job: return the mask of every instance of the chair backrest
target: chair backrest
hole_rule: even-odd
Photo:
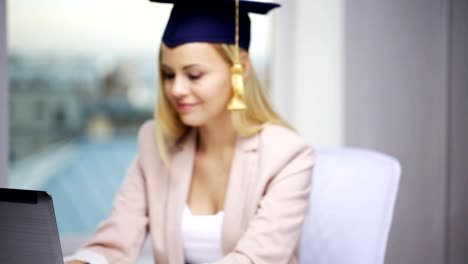
[[[340,148],[342,149],[317,149],[317,162],[313,172],[312,189],[309,212],[306,218],[300,244],[300,263],[327,264],[382,264],[384,260],[387,241],[393,215],[393,211],[399,184],[401,170],[399,162],[394,158],[384,154],[361,149]]]

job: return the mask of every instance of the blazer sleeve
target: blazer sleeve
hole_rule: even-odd
[[[138,155],[131,164],[120,190],[115,199],[110,217],[99,225],[95,234],[89,243],[84,246],[78,253],[90,251],[94,252],[105,257],[108,263],[134,263],[142,247],[148,231],[148,221],[145,180],[140,165]]]
[[[247,230],[237,244],[234,250],[228,254],[222,259],[214,263],[217,264],[231,264],[270,263],[268,264],[290,263],[294,256],[300,237],[303,222],[308,209],[309,196],[311,189],[311,175],[315,157],[311,148],[307,146],[295,152],[293,157],[288,161],[270,181],[267,185],[265,192],[261,200],[256,214],[250,222]]]

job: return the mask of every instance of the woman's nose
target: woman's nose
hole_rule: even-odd
[[[187,85],[182,78],[175,77],[172,87],[171,92],[175,97],[180,97],[188,94],[189,93],[189,89]]]

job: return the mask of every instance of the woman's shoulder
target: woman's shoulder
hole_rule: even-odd
[[[154,140],[155,130],[155,124],[154,120],[146,120],[140,127],[138,133],[138,139],[141,140],[147,140],[150,138]]]
[[[153,156],[150,158],[154,159],[156,155],[159,159],[159,153],[157,144],[156,139],[156,135],[155,131],[156,127],[154,120],[148,120],[141,125],[139,129],[138,134],[137,146],[140,156]]]
[[[293,130],[284,126],[276,125],[266,125],[259,135],[259,151],[264,158],[272,162],[280,164],[284,162],[287,162],[296,157],[303,157],[308,160],[315,160],[315,154],[313,148],[306,140]]]
[[[282,149],[289,148],[312,148],[310,144],[301,136],[295,131],[287,127],[279,125],[271,124],[267,124],[269,125],[265,125],[259,135],[261,139],[262,145],[269,148],[278,148]]]
[[[277,125],[266,125],[259,135],[258,152],[263,162],[263,168],[267,175],[277,175],[278,172],[284,170],[284,168],[288,167],[288,171],[296,171],[309,170],[314,164],[316,159],[315,152],[311,145],[295,131],[286,127]]]

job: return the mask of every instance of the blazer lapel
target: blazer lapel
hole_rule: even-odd
[[[168,205],[166,208],[167,217],[166,221],[167,225],[167,234],[166,239],[168,248],[169,263],[184,263],[183,245],[181,228],[182,224],[183,211],[186,205],[187,197],[189,190],[193,168],[195,149],[195,137],[196,133],[192,130],[181,145],[182,149],[177,151],[172,157],[171,164],[171,172],[169,178],[169,184]]]
[[[238,137],[236,144],[235,151],[230,172],[228,186],[224,208],[224,216],[222,232],[222,239],[223,253],[226,254],[232,251],[240,238],[246,229],[248,224],[248,219],[245,208],[245,202],[251,200],[248,196],[252,193],[251,188],[254,186],[252,182],[258,172],[258,156],[257,150],[259,142],[258,134],[247,138],[243,137]]]

